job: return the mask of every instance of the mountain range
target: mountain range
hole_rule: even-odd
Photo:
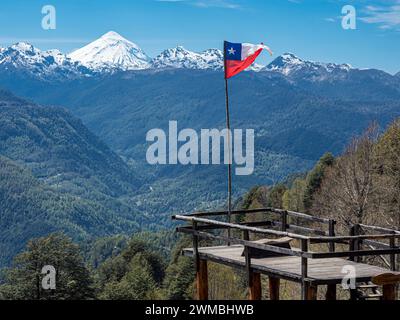
[[[0,48],[0,71],[19,70],[44,79],[66,79],[93,76],[103,73],[111,73],[121,71],[171,69],[219,70],[223,69],[223,52],[218,49],[209,49],[199,53],[188,50],[181,46],[165,50],[154,58],[149,57],[138,45],[126,39],[117,33],[110,31],[87,45],[68,54],[64,54],[57,50],[42,51],[27,43],[20,42],[7,48]],[[322,63],[305,61],[291,53],[286,53],[277,58],[266,67],[255,63],[248,70],[259,72],[267,71],[280,73],[286,76],[291,76],[307,70],[313,73],[315,81],[325,77],[343,75],[354,69],[347,64]]]

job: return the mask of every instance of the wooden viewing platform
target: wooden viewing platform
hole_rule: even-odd
[[[400,232],[392,229],[356,224],[350,227],[349,235],[339,236],[335,234],[335,220],[315,217],[301,213],[271,208],[253,210],[234,211],[230,214],[245,217],[256,214],[264,216],[265,220],[237,223],[223,222],[229,212],[207,212],[173,216],[173,219],[189,222],[190,225],[176,228],[180,232],[193,235],[193,247],[184,249],[182,253],[195,259],[197,292],[199,300],[208,300],[208,284],[207,261],[213,262],[245,270],[247,274],[250,300],[261,300],[261,274],[268,275],[269,281],[270,299],[279,300],[279,288],[281,279],[300,283],[302,287],[302,299],[307,300],[317,299],[318,286],[327,285],[326,299],[335,300],[337,285],[342,283],[347,271],[351,268],[354,272],[354,282],[358,286],[350,289],[351,299],[365,299],[378,297],[385,300],[396,300],[397,285],[400,281],[400,273],[396,271],[396,257],[400,252],[397,241],[400,237]],[[298,242],[300,248],[278,246],[268,241],[251,241],[251,236],[257,234],[263,238],[274,239],[281,237],[288,237]],[[361,261],[364,256],[378,256],[388,265],[389,269],[371,265]],[[199,239],[213,240],[224,244],[219,246],[199,247]],[[311,244],[327,244],[327,251],[323,252],[310,251]],[[226,237],[226,229],[241,231],[241,237]],[[373,295],[363,295],[361,290],[373,289]],[[346,251],[338,251],[336,244],[349,247]],[[378,291],[378,286],[382,286],[382,295]]]

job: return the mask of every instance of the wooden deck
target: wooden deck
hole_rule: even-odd
[[[316,300],[319,286],[327,286],[325,298],[334,301],[337,297],[337,286],[346,278],[354,278],[356,282],[350,290],[350,299],[355,300],[363,300],[373,298],[379,298],[383,300],[396,300],[397,286],[400,282],[400,274],[397,267],[397,258],[400,253],[400,231],[381,227],[361,224],[353,224],[349,226],[347,235],[337,235],[335,230],[336,220],[314,216],[308,214],[272,208],[246,210],[209,212],[200,212],[184,215],[173,215],[172,219],[186,222],[186,225],[177,227],[177,232],[192,235],[193,247],[182,250],[183,254],[194,258],[194,265],[196,272],[197,299],[208,300],[208,272],[207,262],[210,261],[241,269],[246,272],[249,300],[260,300],[262,296],[261,273],[268,276],[270,300],[279,300],[280,278],[300,283],[301,287],[301,300]],[[251,241],[252,235],[266,239],[281,239],[289,237],[296,240],[300,248],[291,248],[266,242]],[[387,257],[387,269],[359,262],[368,257]],[[199,247],[199,240],[230,244],[230,246]],[[243,222],[231,223],[230,215],[241,215]],[[319,246],[321,251],[315,252],[310,250],[313,244],[325,244],[328,251],[324,250],[324,245]],[[262,258],[255,257],[260,253],[265,256],[273,253],[276,257]],[[261,214],[258,220],[254,218],[254,214]],[[340,244],[341,251],[337,251],[336,247]],[[233,235],[229,230],[237,230]],[[252,219],[246,218],[252,215]]]
[[[344,266],[353,266],[355,269],[357,282],[369,282],[374,276],[385,273],[389,270],[382,268],[362,263],[358,263],[340,258],[326,258],[324,259],[308,259],[308,271],[307,280],[315,285],[336,284],[340,284],[347,272],[342,272]],[[283,257],[275,257],[258,259],[254,258],[251,259],[251,267],[253,271],[272,276],[298,282],[302,282],[301,265],[301,258],[294,256],[285,256]],[[207,260],[235,267],[246,267],[245,257],[241,256],[244,248],[242,245],[234,245],[230,246],[223,246],[199,248],[199,255],[201,260]],[[183,250],[183,254],[187,256],[193,257],[193,248],[188,248]]]

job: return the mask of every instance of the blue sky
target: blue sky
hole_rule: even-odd
[[[356,67],[365,68],[373,67],[393,73],[400,71],[400,0],[363,1],[319,0],[118,0],[109,1],[94,0],[3,0],[0,7],[0,46],[5,46],[18,41],[27,41],[42,49],[57,48],[64,52],[69,52],[86,44],[110,30],[114,30],[143,48],[148,55],[155,56],[166,48],[182,45],[188,49],[198,51],[213,47],[221,47],[223,39],[235,42],[264,42],[272,48],[276,56],[285,52],[292,52],[305,59],[327,62],[349,63]],[[41,25],[41,7],[48,4],[54,5],[57,11],[57,30],[42,30]],[[352,4],[357,10],[357,30],[344,30],[341,25],[341,12],[343,5]],[[261,62],[266,63],[271,59],[265,56]]]

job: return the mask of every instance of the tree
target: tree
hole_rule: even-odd
[[[380,206],[381,217],[382,215],[384,217],[383,221],[387,226],[400,228],[400,119],[398,119],[392,123],[383,135],[379,139],[376,146],[376,158],[379,175],[378,176],[379,189],[381,194],[385,195],[384,200],[385,200]]]
[[[306,183],[303,202],[304,202],[304,209],[307,210],[311,207],[313,200],[313,196],[316,191],[320,188],[324,175],[326,168],[332,166],[334,162],[334,156],[330,153],[325,153],[320,159],[313,169],[308,173],[306,179]]]
[[[182,238],[177,244],[173,251],[171,261],[166,270],[166,274],[163,285],[164,289],[164,298],[171,300],[182,300],[193,299],[194,287],[195,274],[194,269],[194,263],[192,258],[181,256],[181,250],[185,247],[191,246],[189,238]]]
[[[374,147],[377,137],[377,127],[373,124],[362,136],[353,139],[342,156],[338,158],[334,165],[327,170],[319,191],[314,195],[313,211],[326,216],[332,216],[336,215],[339,220],[346,225],[350,225],[353,223],[363,223],[369,213],[374,212],[377,206],[379,196],[375,182],[374,177],[376,173],[376,167],[374,162],[375,152]]]
[[[153,251],[149,244],[141,240],[132,238],[125,249],[117,256],[111,257],[101,264],[97,272],[96,276],[99,298],[104,299],[134,300],[158,298],[160,289],[165,273],[165,268],[163,259],[158,253]]]
[[[299,212],[303,212],[304,210],[304,195],[306,186],[306,182],[304,179],[298,178],[294,180],[292,185],[290,189],[286,190],[287,191],[283,194],[282,201],[283,208],[287,210],[291,210]]]
[[[152,273],[152,267],[144,254],[138,253],[132,259],[128,268],[128,271],[119,282],[110,282],[106,284],[104,289],[100,296],[101,299],[114,300],[141,300],[152,299],[156,297],[156,291],[157,285]]]
[[[269,193],[268,200],[268,206],[275,208],[283,208],[282,199],[283,196],[287,189],[287,187],[283,184],[277,184],[277,185],[273,187]]]
[[[89,299],[94,297],[92,282],[89,271],[85,267],[83,260],[78,247],[67,237],[61,234],[52,234],[46,237],[33,240],[29,242],[25,251],[15,257],[13,267],[6,271],[5,283],[0,289],[1,294],[5,299],[22,300],[76,300]],[[44,289],[42,285],[42,280],[44,276],[41,269],[45,266],[54,266],[56,273],[55,290]]]

